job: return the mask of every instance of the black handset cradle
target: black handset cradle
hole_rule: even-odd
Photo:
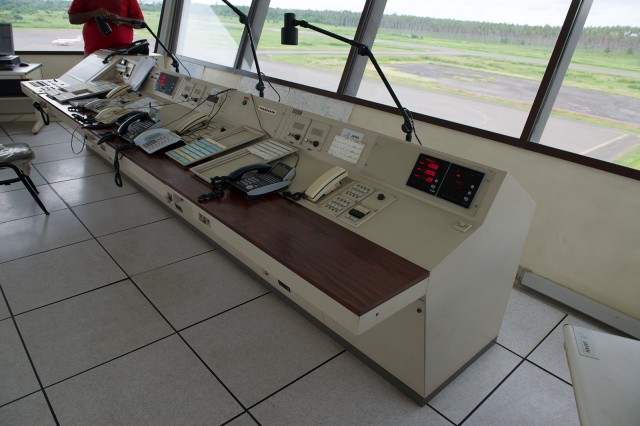
[[[240,168],[229,174],[226,178],[230,185],[231,189],[242,194],[248,199],[253,199],[286,189],[295,175],[295,169],[282,162],[278,162],[272,166],[262,163],[254,164]]]

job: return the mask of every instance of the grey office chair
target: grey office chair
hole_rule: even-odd
[[[22,143],[9,143],[5,144],[0,144],[0,169],[12,169],[15,173],[17,177],[0,180],[0,185],[8,185],[21,181],[45,214],[49,215],[48,211],[38,196],[38,191],[33,182],[29,176],[30,172],[30,162],[35,156],[33,151],[28,144]]]

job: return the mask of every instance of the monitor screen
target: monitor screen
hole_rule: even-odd
[[[13,55],[15,54],[14,48],[12,28],[12,23],[0,23],[0,56]]]

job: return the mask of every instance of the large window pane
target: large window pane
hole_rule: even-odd
[[[67,12],[72,0],[19,0],[21,1],[5,2],[0,10],[0,22],[7,22],[12,23],[14,36],[15,51],[83,51],[84,45],[82,38],[82,26],[69,24]],[[152,2],[145,2],[139,1],[146,21],[155,32],[158,26],[162,4],[162,1]],[[147,38],[153,46],[153,39],[147,30],[134,30],[134,40]]]
[[[177,49],[177,54],[211,63],[232,67],[236,59],[238,48],[245,26],[239,22],[238,15],[222,2],[214,0],[184,0],[183,10]],[[247,15],[251,0],[234,0],[230,2]]]
[[[635,0],[594,0],[570,66],[541,139],[540,143],[587,156],[640,169],[640,4]]]
[[[570,0],[541,1],[537,0],[506,1],[500,0],[469,1],[465,0],[435,0],[424,2],[395,0],[387,2],[384,15],[372,50],[404,107],[412,111],[516,137],[520,136],[569,7]],[[392,105],[393,101],[386,91],[373,67],[369,63],[357,97]]]
[[[280,30],[283,25],[283,17],[285,12],[295,13],[298,20],[304,20],[316,26],[348,38],[353,39],[365,2],[364,0],[345,0],[341,1],[329,0],[322,1],[314,0],[304,1],[272,0],[259,43],[258,54],[261,69],[266,75],[335,92],[338,87],[350,48],[349,45],[311,30],[299,27],[299,46],[285,46],[280,44]]]

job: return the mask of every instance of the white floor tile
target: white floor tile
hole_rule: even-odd
[[[269,294],[180,332],[187,341],[238,399],[246,406],[252,405],[331,358],[342,350],[336,343],[273,295]]]
[[[114,176],[111,172],[94,176],[90,176],[51,184],[51,186],[68,205],[73,207],[80,205],[126,195],[138,192],[138,188],[125,178],[123,178],[124,185],[121,187],[116,186],[114,182]]]
[[[0,424],[4,425],[19,426],[31,426],[35,425],[42,426],[55,426],[56,424],[47,404],[42,392],[37,392],[3,407],[0,407]]]
[[[88,425],[219,425],[244,411],[178,336],[174,335],[47,389],[48,394],[61,425],[82,423]]]
[[[0,211],[0,222],[4,222],[38,215],[45,214],[25,186],[20,182],[11,185],[19,189],[12,191],[0,193],[0,203],[3,207]],[[58,196],[48,185],[38,186],[38,197],[45,206],[46,209],[50,212],[67,208],[63,201]]]
[[[39,386],[34,373],[13,322],[10,318],[0,321],[0,342],[1,346],[0,355],[0,406],[29,394],[38,390]]]
[[[456,424],[460,422],[514,369],[522,359],[498,345],[494,345],[456,378],[444,389],[429,401],[430,405]]]
[[[0,239],[4,242],[0,246],[0,262],[3,262],[61,247],[90,239],[91,235],[75,216],[68,210],[53,211],[48,215],[40,215],[4,223],[0,223]]]
[[[530,353],[559,322],[563,319],[566,314],[558,309],[540,301],[520,291],[514,289],[511,293],[506,312],[498,335],[497,342],[519,355],[524,357]]]
[[[578,414],[572,387],[530,363],[525,361],[465,422],[465,426],[487,425],[498,426],[510,426],[517,425],[538,426],[561,425],[566,426],[579,425]]]
[[[3,297],[0,297],[0,321],[10,317],[10,313],[6,304]]]
[[[337,357],[250,410],[262,425],[361,425],[400,426],[405,425],[428,426],[448,426],[452,424],[427,406],[420,407],[347,352]]]
[[[90,155],[34,165],[40,174],[45,178],[48,183],[54,183],[89,176],[109,173],[113,173],[113,168],[100,158],[94,155]]]
[[[55,126],[58,128],[49,129],[42,131],[35,135],[31,133],[23,133],[11,135],[12,141],[19,143],[28,143],[31,147],[49,145],[64,143],[70,143],[71,139],[71,134],[67,131],[59,126]]]
[[[34,136],[32,130],[34,123],[33,121],[15,121],[17,122],[6,123],[2,123],[1,126],[8,135],[25,135],[26,137],[30,137]],[[56,130],[61,130],[61,126],[57,123],[52,121],[50,125],[42,127],[39,133],[51,131]]]
[[[174,327],[179,330],[264,294],[268,291],[250,275],[218,251],[212,251],[180,262],[132,277],[133,280]]]
[[[101,237],[98,240],[119,265],[131,276],[145,272],[201,254],[212,250],[211,245],[190,230],[176,219],[173,218]]]
[[[93,235],[97,237],[148,224],[161,220],[173,217],[170,211],[158,202],[143,194],[138,193],[128,195],[74,207],[73,211]]]
[[[171,329],[158,313],[129,281],[119,283],[16,316],[16,320],[39,376],[44,386],[48,386],[52,384],[155,341],[172,333]]]
[[[99,245],[94,239],[27,257],[0,264],[0,275],[2,279],[2,285],[13,311],[14,315],[88,291],[127,278],[125,274]]]
[[[32,161],[33,164],[37,164],[83,156],[91,155],[87,148],[83,148],[82,142],[75,140],[73,146],[71,145],[70,141],[57,144],[31,147],[36,157]]]
[[[576,325],[594,330],[603,331],[601,328],[570,315],[568,315],[553,331],[531,355],[529,355],[528,359],[542,368],[570,383],[572,383],[567,360],[564,348],[564,336],[562,330],[564,324]]]

